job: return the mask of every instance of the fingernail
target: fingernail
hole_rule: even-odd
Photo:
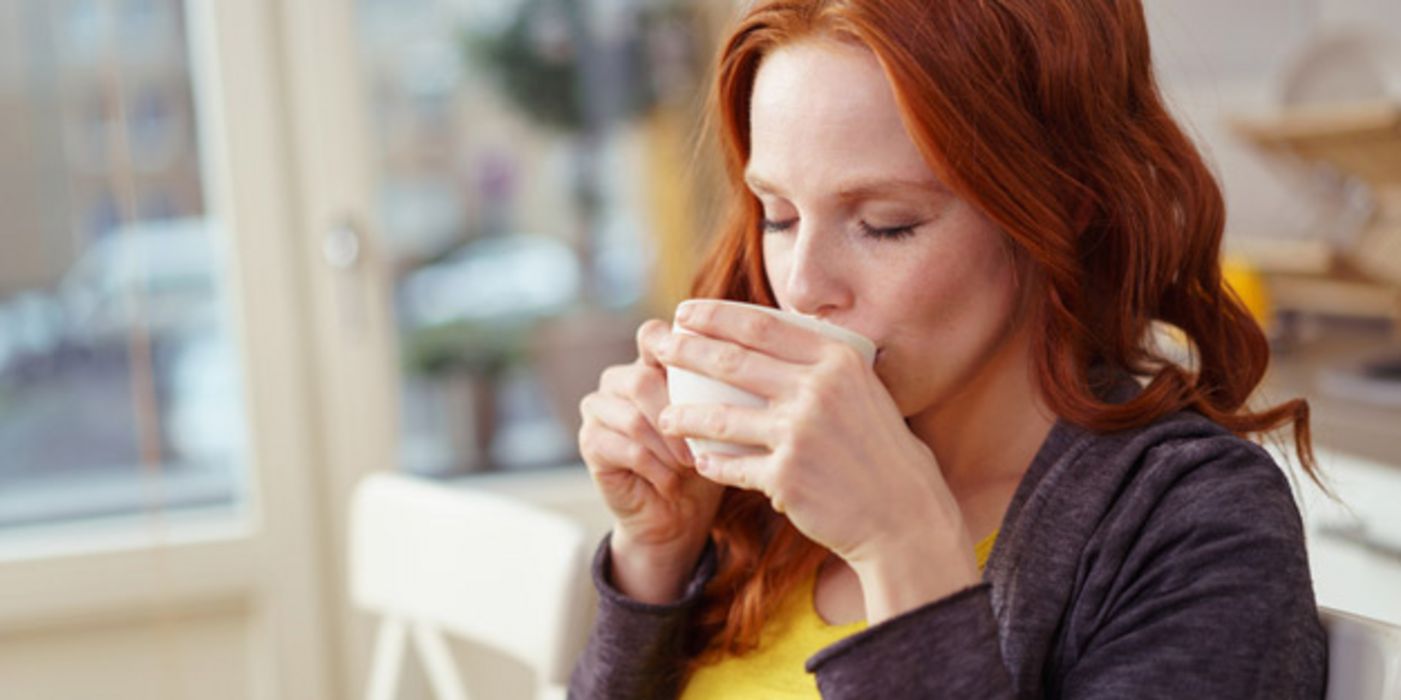
[[[658,424],[660,430],[665,433],[669,432],[673,426],[673,419],[668,409],[664,409],[662,413],[659,415]]]
[[[691,318],[693,306],[690,302],[683,302],[678,306],[675,317],[678,322],[685,322]]]
[[[703,474],[709,474],[712,465],[709,456],[704,453],[695,456],[695,466],[698,471]]]

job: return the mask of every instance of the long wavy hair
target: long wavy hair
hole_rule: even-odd
[[[1311,452],[1308,405],[1301,399],[1254,411],[1245,404],[1265,373],[1270,353],[1264,333],[1223,280],[1218,259],[1226,211],[1219,187],[1198,151],[1167,111],[1154,80],[1146,22],[1138,0],[771,0],[752,3],[721,48],[708,118],[720,141],[730,193],[730,209],[691,289],[694,296],[776,305],[761,259],[761,206],[742,181],[750,150],[749,109],[756,74],[766,54],[789,43],[815,37],[855,42],[873,51],[891,83],[907,127],[925,159],[953,191],[999,226],[1013,251],[1020,277],[1036,285],[1023,312],[1033,328],[1033,371],[1049,408],[1061,419],[1100,433],[1140,427],[1175,411],[1194,410],[1241,436],[1261,435],[1291,423],[1299,462],[1314,482],[1320,482]],[[729,489],[711,531],[718,548],[720,570],[704,591],[694,631],[691,668],[755,649],[766,611],[819,566],[828,553],[771,510],[761,494]],[[1089,369],[1098,363],[1121,368],[1147,381],[1139,397],[1118,406],[1098,398]],[[1154,322],[1176,328],[1189,342],[1195,360],[1186,366],[1169,361],[1150,339]]]

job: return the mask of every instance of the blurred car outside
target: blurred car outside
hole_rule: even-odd
[[[408,274],[400,284],[399,315],[401,327],[415,329],[455,322],[470,322],[490,325],[498,323],[513,324],[558,314],[566,310],[578,300],[581,286],[580,265],[572,248],[559,238],[529,234],[514,234],[488,237],[469,242],[443,257]]]
[[[212,328],[218,319],[214,240],[218,234],[210,220],[199,218],[140,221],[117,228],[93,242],[63,277],[58,290],[64,307],[69,338],[81,347],[100,348],[116,343],[124,345],[133,332],[144,331],[157,339],[194,333]]]
[[[3,433],[19,455],[34,452],[20,447],[64,439],[71,449],[48,465],[52,472],[132,459],[129,433],[114,428],[116,417],[105,418],[78,408],[95,402],[108,406],[128,404],[133,381],[150,381],[154,394],[164,462],[173,467],[226,470],[243,458],[246,424],[236,348],[227,326],[219,286],[218,226],[206,218],[141,221],[113,229],[90,244],[62,276],[54,293],[33,289],[0,306],[0,378],[9,389],[8,414],[13,429]],[[134,355],[133,338],[143,338],[149,354]],[[55,414],[70,415],[72,420],[53,420]]]
[[[0,303],[0,379],[10,378],[37,364],[43,364],[61,353],[67,327],[63,306],[53,295],[37,290],[29,290]]]

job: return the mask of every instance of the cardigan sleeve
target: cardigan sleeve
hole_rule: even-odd
[[[704,586],[715,574],[716,556],[713,541],[708,542],[679,601],[663,605],[648,604],[630,598],[618,590],[609,579],[611,532],[602,539],[592,561],[591,572],[599,597],[597,614],[587,643],[571,675],[567,696],[572,700],[614,700],[671,698],[678,694],[686,659],[686,648],[691,612],[698,603]]]
[[[1074,594],[1061,620],[1056,648],[1040,675],[1050,696],[1089,699],[1140,697],[1322,698],[1326,670],[1326,642],[1314,602],[1300,519],[1284,476],[1266,454],[1254,448],[1217,451],[1195,468],[1152,470],[1100,525],[1100,533],[1084,552]],[[1002,659],[999,627],[991,605],[991,584],[982,583],[878,624],[822,650],[807,661],[824,698],[1014,698],[1038,693],[1017,688]],[[1180,453],[1150,456],[1180,465],[1203,457]],[[1191,449],[1210,452],[1214,445],[1198,444]]]
[[[1091,624],[1091,615],[1078,614],[1070,628],[1059,686],[1064,698],[1144,697],[1322,698],[1326,679],[1327,647],[1313,592],[1301,519],[1284,475],[1267,454],[1254,445],[1239,444],[1217,452],[1199,468],[1175,477],[1172,488],[1163,490],[1140,532],[1119,558],[1116,577],[1096,576],[1091,583],[1103,591],[1095,610],[1102,622]],[[1115,546],[1109,541],[1100,553]]]

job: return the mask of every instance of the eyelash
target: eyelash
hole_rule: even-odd
[[[903,226],[880,228],[873,227],[863,221],[860,225],[863,231],[867,236],[884,240],[897,240],[907,238],[913,234],[917,224]]]
[[[863,221],[859,223],[864,235],[881,240],[897,240],[906,238],[912,235],[919,224],[914,224],[903,226],[880,228],[874,227]],[[792,228],[795,222],[791,220],[787,221],[776,221],[764,219],[761,224],[764,231],[774,233],[786,231]]]

